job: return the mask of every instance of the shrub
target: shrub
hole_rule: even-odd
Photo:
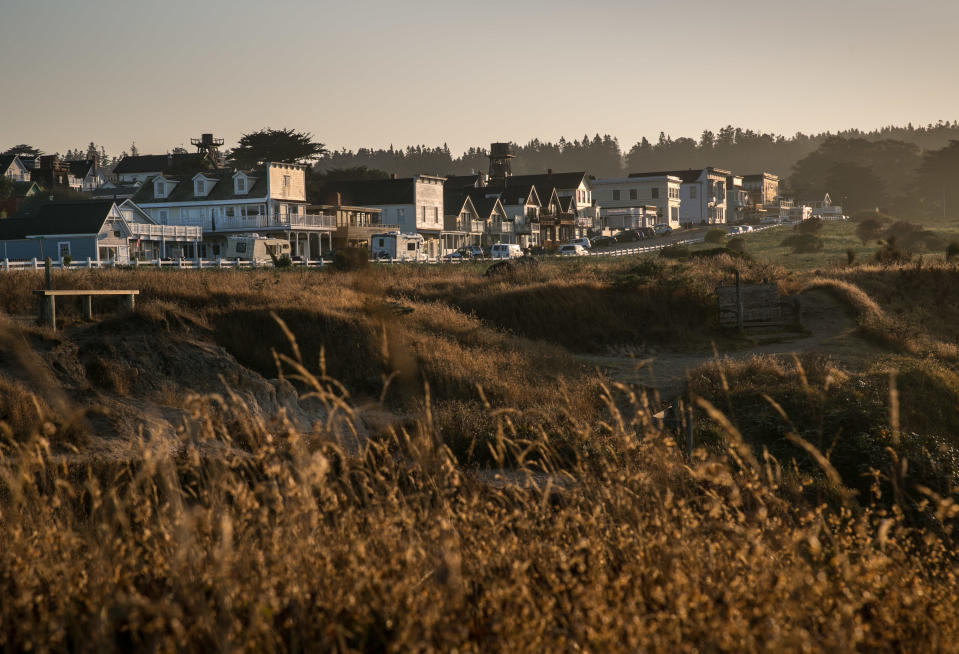
[[[369,264],[369,252],[366,248],[351,247],[338,249],[334,252],[333,263],[334,268],[341,271],[351,271],[365,269]]]
[[[726,247],[719,247],[715,248],[705,249],[691,252],[691,257],[698,258],[711,258],[726,255],[735,258],[747,260],[751,260],[752,258],[748,253],[734,250]]]
[[[920,228],[906,234],[904,237],[897,239],[901,242],[903,249],[912,252],[924,252],[940,250],[945,246],[944,240],[936,233],[926,229]]]
[[[782,241],[781,247],[788,247],[792,248],[794,253],[813,253],[821,251],[824,247],[824,243],[822,239],[815,235],[810,233],[797,233],[789,236]]]
[[[951,261],[957,256],[959,256],[959,241],[951,241],[946,248],[946,257],[947,261]]]
[[[884,246],[876,251],[875,258],[878,263],[885,265],[895,265],[907,263],[912,259],[911,255],[898,247],[895,237],[890,237]]]
[[[859,222],[856,231],[857,235],[865,246],[871,240],[875,240],[879,238],[883,225],[877,218],[867,218]]]
[[[883,225],[893,222],[894,219],[889,215],[876,211],[861,211],[852,215],[850,219],[852,222],[859,223],[868,220],[874,220]]]
[[[822,231],[824,223],[822,219],[818,217],[814,217],[803,221],[796,225],[795,231],[801,234],[818,234]]]
[[[846,252],[847,258],[847,264],[851,266],[854,262],[856,257],[856,253],[852,248],[847,248]]]
[[[688,246],[680,244],[675,244],[664,247],[660,252],[660,256],[669,259],[685,259],[691,257],[691,252]]]
[[[745,252],[746,248],[746,239],[742,236],[737,236],[730,239],[727,243],[727,248],[740,253]]]
[[[276,268],[287,268],[292,266],[292,260],[290,256],[286,254],[284,254],[279,257],[275,259],[273,263]]]
[[[67,255],[62,258],[62,263],[67,266],[71,265],[72,261],[72,257],[69,255]]]
[[[718,244],[723,242],[726,236],[726,232],[722,229],[717,228],[713,228],[706,232],[704,236],[704,242]]]

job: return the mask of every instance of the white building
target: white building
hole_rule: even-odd
[[[727,220],[727,199],[726,194],[727,178],[731,175],[731,171],[710,167],[702,169],[694,169],[631,174],[630,177],[668,176],[680,179],[680,199],[679,222],[683,225],[708,224],[724,224]]]
[[[680,199],[681,181],[679,177],[666,174],[650,174],[635,174],[625,178],[612,178],[592,180],[592,197],[599,210],[600,219],[605,221],[607,227],[617,227],[624,221],[640,222],[631,227],[644,227],[656,224],[665,224],[677,229],[680,225]],[[651,213],[646,207],[656,207]],[[611,223],[609,216],[616,216]]]
[[[338,181],[328,185],[324,191],[327,195],[336,194],[347,204],[380,209],[383,223],[399,225],[401,232],[422,234],[425,240],[425,251],[431,256],[436,256],[455,249],[459,240],[458,235],[446,234],[444,218],[444,177],[428,175],[417,175],[411,178]]]
[[[334,216],[307,214],[305,166],[285,163],[269,163],[262,167],[254,170],[206,169],[180,175],[160,174],[148,179],[134,195],[133,200],[159,224],[200,226],[203,230],[204,242],[200,256],[212,257],[221,255],[226,235],[246,232],[290,240],[292,256],[318,260],[325,250],[332,248],[332,236],[336,229]]]
[[[18,155],[0,155],[0,177],[6,177],[15,182],[27,182],[31,181],[30,168],[25,165]]]

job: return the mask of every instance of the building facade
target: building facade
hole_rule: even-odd
[[[614,225],[624,220],[631,221],[630,215],[642,222],[631,227],[648,227],[654,224],[664,224],[677,229],[680,224],[680,201],[681,179],[672,175],[638,174],[625,178],[612,178],[592,180],[592,197],[599,210],[600,220],[604,222],[604,226],[613,227],[606,218],[611,215],[620,217],[613,220]],[[649,206],[656,207],[654,212],[647,211]]]

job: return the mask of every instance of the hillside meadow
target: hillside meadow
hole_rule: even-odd
[[[65,302],[58,332],[33,324],[35,273],[0,274],[0,622],[0,648],[21,650],[172,651],[955,651],[957,641],[956,488],[959,481],[959,384],[954,317],[959,269],[944,261],[899,266],[818,264],[812,274],[774,254],[749,260],[722,255],[691,260],[639,257],[549,261],[514,275],[484,278],[485,265],[375,267],[347,272],[328,270],[189,271],[113,270],[58,273],[54,285],[75,288],[139,288],[141,301],[132,316],[103,301],[92,324]],[[713,290],[737,269],[745,281],[776,280],[784,294],[827,293],[843,306],[857,335],[879,353],[860,367],[818,353],[748,356],[758,337],[719,331]],[[669,398],[609,378],[583,357],[598,354],[641,360],[671,353],[702,354],[681,397]],[[712,360],[713,348],[737,355]]]

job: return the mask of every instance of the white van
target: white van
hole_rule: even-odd
[[[494,259],[506,259],[522,257],[523,253],[522,250],[518,244],[505,244],[499,243],[491,246],[490,257]]]
[[[274,257],[279,258],[285,255],[290,257],[291,249],[290,241],[283,239],[263,237],[255,234],[250,235],[228,236],[226,239],[225,258],[253,261],[266,263],[272,261]]]
[[[375,234],[370,238],[370,243],[372,258],[380,260],[415,261],[425,259],[426,255],[423,251],[425,239],[421,234],[404,234],[397,231],[385,233]]]

